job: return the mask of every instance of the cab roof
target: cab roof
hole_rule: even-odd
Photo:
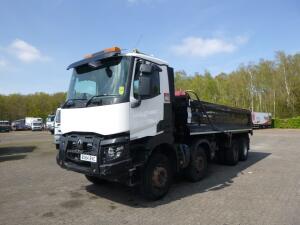
[[[112,48],[105,49],[102,51],[92,54],[90,54],[86,55],[84,59],[78,61],[71,64],[67,67],[67,70],[78,67],[82,65],[101,60],[101,59],[108,58],[116,56],[129,56],[141,58],[152,62],[161,65],[168,65],[168,63],[167,62],[157,58],[145,54],[137,51],[138,50],[134,50],[133,52],[126,53],[124,54],[122,53],[120,48],[116,47],[112,47]]]
[[[132,56],[141,58],[152,62],[156,63],[160,65],[168,65],[168,62],[165,61],[155,57],[151,56],[148,55],[143,53],[130,52],[125,54],[127,56]]]

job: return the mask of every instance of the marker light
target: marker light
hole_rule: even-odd
[[[93,56],[93,54],[88,54],[84,55],[85,60],[86,59],[94,57]]]
[[[115,47],[107,48],[105,49],[99,52],[98,52],[91,54],[87,54],[83,57],[86,59],[94,57],[92,56],[100,55],[106,53],[114,52],[119,53],[121,52],[121,49],[119,47],[113,46]]]
[[[121,52],[121,49],[118,47],[114,46],[114,47],[104,49],[104,52]]]

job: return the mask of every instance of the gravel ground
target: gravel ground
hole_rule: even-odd
[[[142,199],[135,190],[116,184],[108,184],[101,186],[96,186],[88,182],[83,175],[61,169],[56,165],[55,158],[56,152],[55,147],[52,143],[53,137],[47,132],[22,132],[0,133],[0,224],[95,224],[111,225],[122,224],[165,224],[170,225],[203,224],[230,225],[237,224],[270,225],[274,224],[283,225],[296,225],[300,223],[300,130],[289,130],[270,129],[255,131],[251,141],[251,150],[248,161],[240,163],[234,167],[211,164],[207,178],[197,183],[189,183],[181,179],[177,179],[170,192],[164,199],[154,202],[148,202]]]

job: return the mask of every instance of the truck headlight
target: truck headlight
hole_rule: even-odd
[[[123,155],[125,147],[123,146],[125,145],[115,145],[117,146],[113,146],[105,147],[104,150],[104,160],[105,162],[112,161],[119,158]]]

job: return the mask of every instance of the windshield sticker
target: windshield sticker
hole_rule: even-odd
[[[122,95],[124,94],[124,86],[120,86],[119,89],[119,94]]]

